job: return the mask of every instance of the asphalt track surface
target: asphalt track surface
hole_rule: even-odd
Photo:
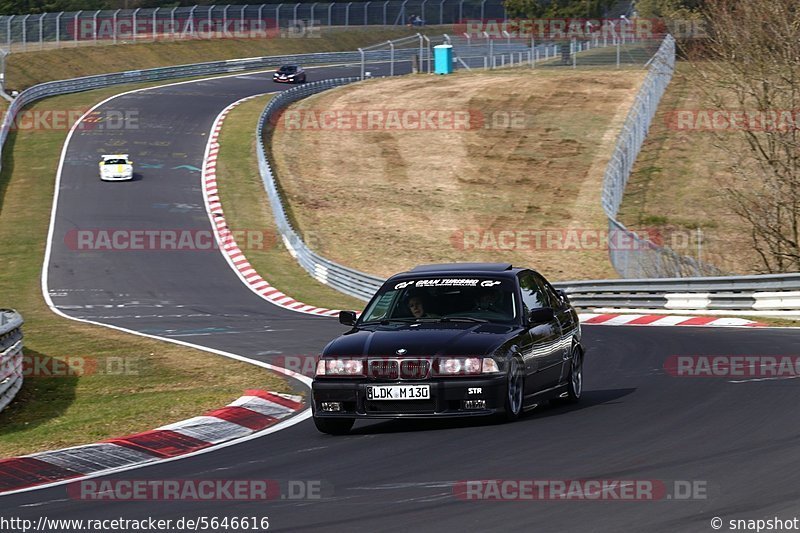
[[[324,489],[322,499],[208,502],[86,501],[71,499],[64,485],[0,498],[3,517],[81,519],[195,518],[201,516],[269,516],[270,530],[367,531],[535,530],[550,531],[711,531],[710,518],[791,518],[798,514],[800,437],[796,404],[799,388],[795,380],[733,382],[718,378],[676,378],[665,373],[664,362],[670,355],[795,355],[800,338],[796,330],[585,326],[584,339],[587,349],[584,398],[578,406],[537,408],[516,423],[500,425],[466,420],[357,423],[352,435],[337,438],[318,433],[309,420],[270,435],[205,454],[108,476],[102,479],[173,480],[239,479],[320,480]],[[200,173],[180,165],[200,167],[208,131],[216,115],[233,100],[274,89],[266,74],[245,75],[152,89],[111,100],[103,107],[139,112],[139,130],[75,132],[66,151],[49,272],[49,289],[55,305],[69,315],[227,351],[268,362],[284,354],[316,353],[343,328],[333,320],[283,310],[260,298],[244,286],[218,252],[77,252],[65,237],[72,228],[210,229],[200,189]],[[674,482],[696,482],[705,488],[705,499],[662,498],[656,501],[466,501],[453,495],[458,481],[483,479],[537,480],[656,480],[674,497]],[[132,183],[101,183],[96,176],[99,153],[129,152],[140,174]],[[314,69],[314,77],[348,75],[355,69],[336,68]]]

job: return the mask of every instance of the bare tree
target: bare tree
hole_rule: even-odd
[[[730,200],[731,209],[746,221],[751,231],[752,242],[766,272],[800,271],[800,146],[798,142],[800,107],[800,5],[797,0],[708,0],[704,9],[708,39],[693,61],[707,103],[715,109],[727,110],[726,131],[717,131],[717,145],[731,156],[734,178],[722,184]]]

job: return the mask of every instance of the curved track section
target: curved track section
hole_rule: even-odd
[[[794,405],[798,392],[797,380],[735,382],[718,378],[676,378],[663,369],[671,355],[792,355],[800,337],[792,330],[729,330],[587,326],[584,330],[587,351],[584,401],[576,407],[538,408],[515,424],[497,425],[467,421],[382,422],[358,424],[350,437],[320,435],[310,423],[301,423],[281,432],[202,455],[103,478],[113,480],[244,479],[319,480],[324,488],[321,499],[205,502],[90,501],[71,498],[63,486],[3,497],[4,515],[25,518],[97,519],[194,518],[201,516],[269,516],[270,529],[336,531],[433,530],[658,531],[709,531],[711,517],[734,518],[792,517],[800,494],[796,467],[800,438]],[[139,131],[76,133],[66,148],[49,272],[50,295],[60,310],[72,316],[229,351],[268,362],[275,352],[290,354],[314,353],[342,329],[333,320],[302,315],[270,305],[242,284],[218,252],[74,252],[64,237],[73,228],[209,229],[209,221],[203,209],[199,173],[181,165],[200,166],[207,133],[215,116],[230,102],[265,90],[266,76],[250,75],[152,89],[117,98],[105,105],[140,112]],[[635,501],[571,499],[567,501],[466,501],[455,494],[461,480],[533,480],[654,480],[672,490],[676,482],[700,483],[705,493],[688,500]],[[109,151],[130,152],[143,174],[134,183],[104,184],[96,178],[97,155]],[[343,69],[316,72],[340,77]]]

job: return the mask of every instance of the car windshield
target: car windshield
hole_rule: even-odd
[[[279,71],[280,73],[289,74],[294,73],[298,70],[296,66],[282,66]]]
[[[108,159],[104,161],[104,164],[109,165],[123,165],[128,164],[127,160],[123,159]]]
[[[446,278],[422,278],[390,283],[383,286],[376,297],[362,315],[360,323],[392,321],[436,321],[511,322],[515,320],[517,315],[513,281],[504,279],[493,279],[482,277],[450,277]]]

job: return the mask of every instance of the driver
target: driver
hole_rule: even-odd
[[[490,288],[484,288],[479,293],[474,303],[473,311],[490,311],[498,313],[504,312],[501,308],[502,304],[502,294],[498,289]]]
[[[424,300],[422,296],[418,294],[413,294],[408,298],[407,303],[408,308],[410,312],[414,318],[435,318],[436,315],[429,313],[425,311],[425,304]]]

